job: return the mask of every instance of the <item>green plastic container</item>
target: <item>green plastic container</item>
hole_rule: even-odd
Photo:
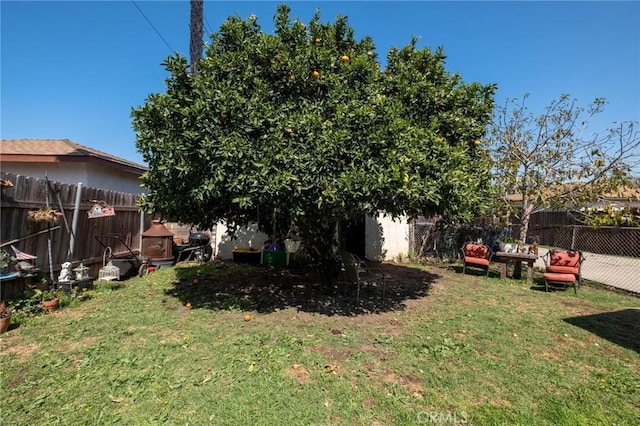
[[[287,255],[286,251],[280,250],[262,250],[262,264],[269,266],[282,266],[286,265]]]

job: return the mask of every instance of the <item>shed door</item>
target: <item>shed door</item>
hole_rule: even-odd
[[[348,221],[344,221],[340,222],[339,235],[340,249],[345,250],[354,254],[363,259],[365,258],[365,219],[363,215],[362,217]]]

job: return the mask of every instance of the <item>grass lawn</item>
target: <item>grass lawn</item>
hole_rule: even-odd
[[[55,313],[30,317],[16,314],[9,332],[0,336],[1,425],[94,424],[154,425],[158,424],[303,425],[399,425],[444,423],[548,425],[634,425],[640,422],[640,311],[638,298],[584,285],[575,297],[572,289],[547,293],[522,281],[460,273],[436,266],[383,265],[390,278],[384,305],[375,291],[366,291],[358,307],[352,298],[322,296],[314,273],[300,269],[270,269],[247,265],[210,265],[167,268],[121,283],[99,283],[87,301],[73,301]]]

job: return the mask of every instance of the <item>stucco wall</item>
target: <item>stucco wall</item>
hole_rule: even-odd
[[[366,258],[372,260],[391,260],[395,258],[400,254],[406,257],[409,249],[408,232],[408,222],[406,218],[402,217],[394,220],[389,216],[385,217],[382,213],[375,217],[366,217],[365,232],[366,246],[365,248]]]
[[[408,225],[406,217],[394,220],[381,214],[377,218],[367,217],[365,221],[365,255],[368,260],[392,260],[400,254],[407,257],[409,248],[408,244]],[[232,239],[226,234],[227,228],[222,224],[218,224],[216,228],[216,249],[217,257],[221,259],[233,259],[233,247],[251,247],[260,249],[268,238],[267,234],[258,231],[255,225],[241,229],[236,235],[237,239]]]
[[[135,194],[141,193],[145,193],[144,189],[140,187],[139,177],[137,174],[97,165],[90,166],[86,163],[44,163],[2,162],[2,170],[6,172],[43,179],[46,175],[50,181],[72,184],[82,183],[84,186]]]
[[[67,163],[26,163],[2,162],[2,171],[42,179],[46,176],[51,181],[72,184],[76,184],[80,182],[87,187],[87,165],[83,163],[78,163],[71,165]]]
[[[236,247],[251,247],[259,249],[263,247],[264,243],[269,237],[268,235],[257,230],[257,225],[252,225],[248,227],[242,228],[235,234],[235,238],[233,240],[227,233],[227,227],[222,224],[218,224],[215,231],[216,258],[229,260],[233,258],[233,249]]]
[[[91,187],[108,189],[121,192],[136,193],[145,193],[146,191],[140,187],[140,182],[139,177],[137,174],[99,166],[93,166],[93,164],[87,172],[87,181],[86,185]]]

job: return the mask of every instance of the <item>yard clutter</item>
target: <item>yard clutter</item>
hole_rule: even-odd
[[[10,324],[12,312],[11,311],[4,302],[0,302],[0,334],[1,334],[5,333],[8,329]]]
[[[269,237],[264,243],[262,249],[258,249],[253,247],[236,247],[233,251],[233,260],[236,262],[245,263],[260,264],[268,266],[285,266],[289,264],[289,252],[286,248],[285,243],[275,234]]]
[[[285,245],[281,239],[276,235],[271,235],[269,239],[264,244],[261,256],[261,264],[269,266],[277,266],[288,265],[288,254],[285,250]]]
[[[22,251],[13,245],[11,246],[14,256],[4,249],[0,249],[0,301],[8,301],[22,295],[27,288],[38,285],[38,277],[41,272],[34,264],[37,257]]]
[[[180,238],[173,237],[173,252],[176,263],[186,261],[188,262],[193,261],[201,263],[210,261],[213,255],[213,250],[210,243],[211,241],[210,236],[204,232],[190,232],[188,238],[188,243],[180,244]]]
[[[233,249],[233,258],[234,262],[257,264],[261,263],[260,262],[261,256],[261,250],[251,247],[238,247]]]
[[[151,263],[164,264],[164,263],[173,264],[174,260],[173,251],[173,242],[174,234],[170,231],[158,220],[154,220],[152,224],[147,230],[142,233],[142,255],[147,257]]]
[[[88,273],[89,269],[81,262],[78,267],[72,269],[72,262],[64,262],[61,266],[61,270],[57,282],[53,283],[55,288],[69,294],[73,292],[93,288],[93,284],[94,278],[90,277]]]

